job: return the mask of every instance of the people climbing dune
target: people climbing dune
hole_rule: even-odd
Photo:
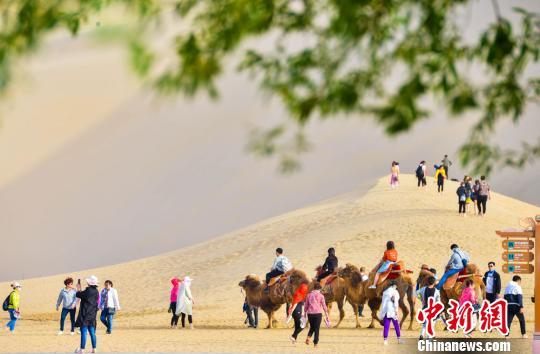
[[[328,249],[328,255],[323,265],[322,266],[321,272],[317,277],[317,281],[321,282],[320,281],[329,275],[333,274],[337,268],[338,266],[338,259],[335,255],[335,249],[332,247]]]
[[[462,251],[457,244],[452,244],[450,248],[452,252],[449,262],[447,263],[446,270],[444,274],[437,285],[437,289],[440,291],[444,284],[449,277],[459,272],[465,268],[469,262],[469,257],[466,252]]]
[[[381,260],[380,265],[374,278],[374,283],[368,288],[373,289],[377,288],[378,281],[381,273],[384,273],[388,271],[390,267],[396,263],[398,259],[398,253],[396,249],[393,241],[388,241],[386,245],[386,249]]]
[[[441,165],[435,165],[436,172],[435,173],[435,180],[437,184],[438,189],[438,193],[442,193],[444,190],[444,182],[447,177],[444,167]]]
[[[417,167],[416,171],[415,172],[418,182],[418,187],[425,187],[427,184],[426,178],[427,176],[427,172],[426,163],[423,159]]]
[[[399,186],[399,177],[400,171],[399,166],[399,162],[393,161],[391,167],[390,184],[393,190],[394,189]]]

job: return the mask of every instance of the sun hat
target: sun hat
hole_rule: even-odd
[[[88,278],[86,278],[86,282],[91,286],[97,286],[99,282],[97,277],[93,275]]]
[[[11,287],[14,289],[18,288],[22,288],[22,287],[19,282],[15,281],[11,283]]]

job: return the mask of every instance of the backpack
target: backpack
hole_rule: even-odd
[[[6,297],[6,298],[3,303],[2,308],[3,311],[8,311],[9,309],[11,293]]]
[[[422,165],[419,165],[416,170],[416,176],[419,177],[423,177],[423,170]]]

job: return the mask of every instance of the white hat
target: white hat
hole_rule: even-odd
[[[86,278],[86,282],[91,286],[97,286],[99,282],[97,277],[93,275],[88,278]]]
[[[13,289],[18,288],[22,288],[22,286],[17,282],[15,281],[11,283],[11,286]]]

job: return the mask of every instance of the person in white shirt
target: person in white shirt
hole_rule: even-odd
[[[101,310],[101,314],[100,318],[101,322],[105,325],[107,329],[106,334],[111,334],[113,325],[113,318],[117,311],[121,309],[120,307],[117,290],[113,288],[113,284],[111,280],[106,280],[104,284],[105,288],[101,291],[100,296],[100,303],[99,307]]]
[[[510,281],[505,289],[504,299],[508,302],[507,311],[507,318],[508,328],[510,329],[513,318],[517,317],[519,321],[522,338],[527,338],[525,323],[525,320],[523,312],[524,307],[523,304],[523,292],[521,286],[521,277],[517,275],[513,275],[512,281]]]
[[[292,264],[287,257],[283,256],[283,248],[276,248],[276,257],[269,273],[266,274],[266,284],[268,284],[272,278],[277,277],[275,276],[281,275],[287,272],[293,268]]]

